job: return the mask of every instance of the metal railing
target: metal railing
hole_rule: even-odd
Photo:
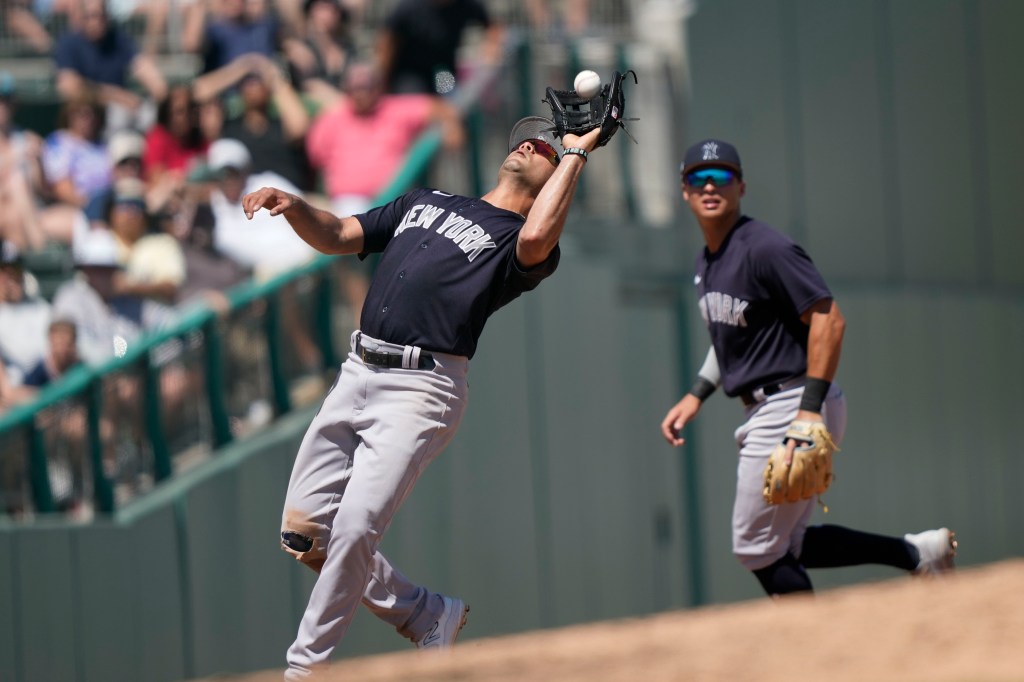
[[[336,293],[340,260],[321,256],[305,266],[263,283],[243,285],[229,292],[230,310],[221,316],[206,307],[190,309],[173,324],[129,345],[125,353],[97,366],[81,366],[41,392],[36,400],[0,415],[0,503],[5,513],[16,517],[49,512],[110,512],[120,503],[152,488],[155,484],[206,458],[213,450],[268,423],[270,419],[317,398],[322,393],[327,371],[338,363],[337,320],[351,319],[347,305]]]

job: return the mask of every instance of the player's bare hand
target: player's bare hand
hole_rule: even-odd
[[[251,220],[256,212],[262,208],[267,209],[272,216],[280,215],[300,201],[298,197],[273,187],[264,187],[246,195],[242,199],[242,208],[247,218]]]
[[[580,136],[568,133],[562,136],[561,143],[563,148],[578,147],[582,148],[588,152],[595,150],[600,134],[600,128],[596,128]]]
[[[680,433],[684,426],[695,418],[700,409],[702,402],[695,395],[688,394],[670,409],[661,424],[662,435],[669,444],[677,447],[685,444],[685,439],[681,437]]]

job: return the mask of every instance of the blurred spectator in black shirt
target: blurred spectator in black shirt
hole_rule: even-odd
[[[239,140],[248,148],[251,158],[251,170],[256,172],[273,171],[284,177],[302,190],[312,189],[313,175],[305,154],[304,139],[310,125],[310,117],[299,95],[273,62],[259,55],[249,54],[241,57],[218,73],[201,77],[195,84],[196,95],[201,101],[221,96],[224,91],[238,85],[242,113],[224,122],[220,137]]]
[[[304,0],[303,35],[285,40],[283,47],[288,63],[292,82],[295,88],[321,106],[333,102],[340,94],[338,88],[349,65],[354,60],[355,46],[349,34],[350,12],[337,0]]]
[[[445,94],[456,88],[458,75],[457,54],[463,42],[465,30],[474,24],[483,27],[485,34],[479,58],[484,63],[497,63],[500,58],[503,35],[502,27],[492,19],[481,0],[400,0],[380,30],[377,42],[378,59],[390,93],[432,93]]]

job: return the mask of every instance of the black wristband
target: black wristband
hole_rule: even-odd
[[[588,152],[582,148],[576,147],[565,148],[562,155],[574,154],[582,157],[585,162],[588,158]]]
[[[820,413],[822,406],[830,388],[831,382],[818,378],[808,378],[806,381],[799,409],[816,413]]]
[[[705,400],[717,390],[717,386],[702,376],[698,376],[689,392],[703,402]]]

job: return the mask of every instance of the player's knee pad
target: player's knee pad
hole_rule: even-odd
[[[281,545],[282,549],[292,555],[299,561],[306,564],[318,572],[326,558],[326,550],[329,538],[329,530],[326,525],[314,522],[293,510],[286,510],[281,529]]]

